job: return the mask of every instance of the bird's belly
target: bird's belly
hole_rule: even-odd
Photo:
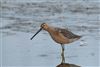
[[[60,44],[68,44],[69,43],[69,39],[64,37],[65,36],[59,35],[51,35],[52,39],[56,42]]]

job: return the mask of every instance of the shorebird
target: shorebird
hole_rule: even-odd
[[[65,44],[68,44],[73,42],[81,38],[81,36],[77,35],[66,29],[64,29],[56,27],[49,26],[47,23],[42,23],[39,30],[38,30],[34,36],[32,36],[31,41],[42,29],[48,32],[53,40],[57,43],[61,45],[62,49],[62,54],[61,52],[62,59],[61,63],[65,63],[64,50],[66,49],[64,48]]]

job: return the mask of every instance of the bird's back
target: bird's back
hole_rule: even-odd
[[[56,31],[60,31],[58,32],[62,34],[69,39],[80,38],[82,36],[77,35],[66,29],[56,28]]]

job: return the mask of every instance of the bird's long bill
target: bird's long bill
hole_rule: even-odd
[[[32,40],[42,29],[41,27],[30,39]]]

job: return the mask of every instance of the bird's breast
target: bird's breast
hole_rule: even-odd
[[[57,32],[51,32],[53,33],[49,32],[50,34],[50,35],[54,41],[60,44],[65,44],[69,43],[69,39],[63,36],[61,33]]]

